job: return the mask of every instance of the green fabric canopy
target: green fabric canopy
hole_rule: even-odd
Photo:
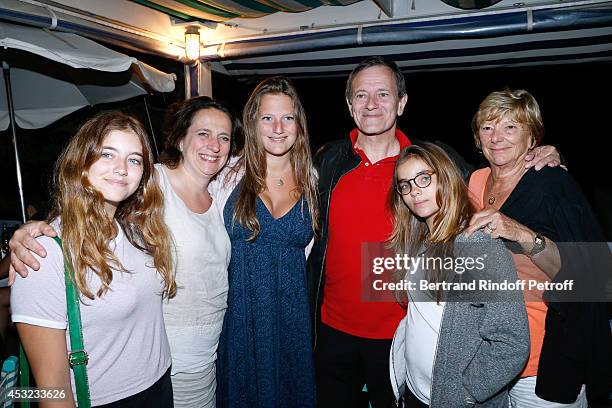
[[[132,1],[157,10],[185,21],[211,21],[220,22],[239,17],[246,18],[255,18],[278,12],[301,12],[322,6],[343,6],[352,4],[363,0],[132,0]]]

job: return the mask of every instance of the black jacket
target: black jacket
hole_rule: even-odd
[[[499,211],[533,230],[541,233],[556,243],[561,257],[561,268],[552,282],[575,281],[574,289],[566,295],[550,291],[543,294],[548,306],[545,325],[545,334],[538,367],[536,393],[540,398],[561,403],[570,403],[576,400],[582,385],[586,384],[587,397],[592,407],[601,396],[606,401],[611,388],[612,376],[612,341],[605,300],[610,300],[604,289],[610,284],[609,269],[612,262],[604,235],[588,202],[570,173],[558,168],[545,167],[539,171],[530,170],[523,176]]]
[[[314,331],[313,339],[316,348],[317,334],[317,326],[320,321],[320,308],[322,303],[325,280],[324,272],[328,235],[328,215],[332,192],[341,177],[357,167],[361,162],[361,157],[355,153],[350,137],[344,138],[330,142],[321,147],[314,157],[314,164],[318,172],[319,212],[321,229],[315,242],[308,260],[308,282],[310,298],[311,313]],[[473,169],[456,151],[449,146],[441,142],[434,142],[446,151],[467,178]],[[411,143],[420,143],[416,139]]]

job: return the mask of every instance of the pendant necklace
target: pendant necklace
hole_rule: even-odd
[[[286,170],[277,175],[268,174],[267,177],[271,178],[274,181],[272,181],[276,186],[280,187],[284,186],[285,183],[283,179],[283,174],[286,174],[287,172]]]
[[[490,206],[494,205],[496,201],[496,195],[502,198],[506,197],[506,193],[511,192],[524,172],[519,175],[519,178],[516,178],[517,181],[512,183],[509,188],[507,184],[503,189],[501,189],[495,194],[492,192],[489,193],[488,199],[487,201]],[[493,189],[491,186],[491,190]]]

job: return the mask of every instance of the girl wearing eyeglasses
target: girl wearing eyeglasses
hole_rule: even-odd
[[[407,313],[395,333],[390,358],[391,380],[397,400],[407,407],[508,407],[507,386],[521,370],[529,354],[529,336],[527,318],[521,292],[446,290],[439,284],[436,289],[419,290],[418,282],[415,290],[409,290]],[[429,143],[407,147],[400,154],[395,167],[395,190],[389,200],[395,225],[388,245],[397,253],[432,260],[438,258],[456,261],[474,258],[473,270],[462,271],[434,262],[404,276],[404,271],[397,272],[400,278],[433,283],[455,283],[481,279],[516,282],[517,278],[512,259],[501,241],[491,239],[489,235],[479,231],[467,237],[464,233],[473,212],[466,185],[460,172],[442,149]]]

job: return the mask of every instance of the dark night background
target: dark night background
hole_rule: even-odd
[[[409,99],[404,113],[399,122],[399,127],[410,137],[426,140],[441,140],[452,146],[472,163],[479,163],[483,161],[474,148],[470,123],[480,101],[489,93],[504,87],[523,88],[531,92],[538,101],[542,110],[546,129],[544,143],[556,145],[563,155],[570,170],[583,189],[606,231],[608,240],[612,240],[612,184],[609,180],[610,172],[610,155],[606,149],[611,133],[606,124],[612,114],[610,99],[612,95],[612,64],[608,63],[531,67],[418,73],[406,75]],[[79,125],[94,112],[102,108],[122,108],[138,116],[147,124],[142,98],[137,98],[126,102],[81,110],[42,130],[32,131],[18,130],[18,139],[23,172],[26,202],[44,208],[48,198],[47,189],[53,165],[63,146]],[[293,78],[306,109],[313,150],[330,140],[346,137],[353,125],[344,100],[345,75],[327,78]],[[20,219],[18,196],[10,132],[0,132],[0,169],[2,176],[2,190],[0,202],[0,219]],[[178,73],[177,91],[169,95],[158,94],[147,97],[156,138],[160,149],[163,143],[160,127],[165,107],[183,94],[183,69],[179,63],[145,55],[134,55],[130,50],[130,54],[164,71]],[[213,93],[215,97],[227,101],[236,112],[240,111],[249,93],[262,77],[237,79],[213,73]]]

